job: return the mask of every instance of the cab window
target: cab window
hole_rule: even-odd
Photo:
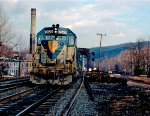
[[[46,40],[55,40],[55,36],[51,35],[47,35],[46,38]]]
[[[73,46],[75,42],[74,41],[74,36],[69,36],[69,46]]]
[[[56,40],[66,40],[66,36],[57,36]]]
[[[43,35],[39,35],[38,38],[38,44],[41,44],[41,42],[43,39]]]

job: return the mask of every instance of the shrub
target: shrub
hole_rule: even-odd
[[[139,65],[135,66],[134,71],[134,75],[138,76],[142,74],[144,74],[144,68],[141,66],[137,66]]]

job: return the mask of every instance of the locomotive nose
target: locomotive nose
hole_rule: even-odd
[[[53,53],[57,50],[58,46],[58,41],[54,40],[52,41],[48,41],[48,46],[51,53]]]

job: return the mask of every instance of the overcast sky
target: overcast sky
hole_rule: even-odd
[[[145,40],[150,40],[150,0],[0,0],[1,5],[9,17],[10,21],[13,22],[14,28],[17,33],[22,33],[26,42],[26,46],[30,45],[29,44],[30,26],[30,17],[31,8],[36,8],[37,12],[37,32],[41,30],[42,28],[50,26],[53,24],[60,24],[61,27],[68,27],[77,35],[78,39],[78,47],[84,47],[86,48],[99,46],[100,37],[96,33],[108,34],[103,39],[102,46],[117,45],[118,44],[130,42],[135,42],[139,38],[145,38]]]

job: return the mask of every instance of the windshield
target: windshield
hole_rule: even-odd
[[[46,40],[55,40],[55,36],[51,35],[47,35],[46,38]]]
[[[57,36],[56,40],[66,40],[66,36]]]

